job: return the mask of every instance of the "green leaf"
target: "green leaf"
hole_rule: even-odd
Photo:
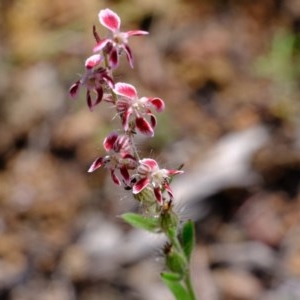
[[[190,298],[188,293],[183,286],[182,283],[179,282],[172,279],[170,279],[170,273],[165,273],[165,272],[161,274],[161,276],[162,280],[166,286],[170,289],[174,296],[175,296],[176,300],[189,300]]]
[[[156,233],[160,231],[160,223],[158,218],[152,217],[146,217],[142,215],[134,213],[126,213],[122,215],[121,216],[121,217],[124,221],[128,223],[132,226],[136,228],[145,230]]]
[[[191,254],[193,249],[195,245],[195,229],[194,222],[190,220],[183,225],[182,232],[182,240],[183,250],[188,261],[190,261]]]
[[[167,280],[172,281],[177,281],[177,282],[181,281],[182,277],[180,274],[169,272],[163,272],[161,275],[161,277]]]

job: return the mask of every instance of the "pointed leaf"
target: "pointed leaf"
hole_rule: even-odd
[[[176,300],[189,300],[190,298],[188,293],[180,282],[169,279],[169,274],[165,275],[167,273],[162,273],[161,276],[162,280],[164,283],[171,291],[175,297]]]
[[[194,222],[190,220],[183,225],[182,232],[182,243],[184,252],[188,261],[190,261],[191,254],[193,249],[195,245],[195,231]]]
[[[148,231],[157,233],[160,229],[159,224],[159,220],[153,217],[146,217],[139,214],[133,213],[126,213],[122,215],[121,216],[121,217],[124,221],[128,223],[132,226],[139,229],[143,229]]]

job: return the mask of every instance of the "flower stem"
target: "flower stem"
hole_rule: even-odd
[[[185,284],[187,288],[188,293],[190,297],[190,300],[196,300],[195,294],[193,288],[190,276],[190,271],[188,270],[186,275],[187,275],[185,279]]]
[[[162,225],[162,229],[165,233],[168,239],[170,244],[173,248],[172,253],[166,253],[166,263],[167,267],[170,271],[181,275],[182,280],[181,281],[184,287],[189,298],[183,300],[196,300],[196,297],[193,288],[190,276],[189,259],[186,255],[185,250],[184,252],[184,247],[179,238],[178,228],[176,223],[173,220],[178,218],[171,208],[165,212],[164,218],[167,220]]]

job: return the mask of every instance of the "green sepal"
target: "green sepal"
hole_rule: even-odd
[[[162,280],[164,283],[171,291],[175,297],[176,300],[186,300],[190,299],[188,292],[186,291],[181,282],[173,280],[169,278],[170,273],[162,273],[161,276]]]
[[[170,252],[166,254],[166,265],[168,269],[169,270],[174,273],[178,274],[181,277],[179,278],[183,278],[186,273],[187,264],[184,256],[176,251],[175,252],[172,248]]]
[[[158,218],[152,217],[146,217],[142,215],[134,213],[124,213],[126,214],[122,214],[121,217],[124,221],[128,223],[132,226],[136,228],[145,230],[156,233],[160,232],[160,223]]]
[[[181,237],[182,237],[182,242],[183,250],[188,261],[190,261],[192,251],[195,246],[195,229],[194,222],[190,220],[189,220],[183,225]]]
[[[178,222],[178,218],[176,214],[171,210],[170,210],[161,214],[161,218],[160,216],[161,222],[161,227],[164,232],[169,236],[175,234],[176,234],[177,230]]]

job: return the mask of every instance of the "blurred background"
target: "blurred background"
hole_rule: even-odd
[[[150,36],[130,38],[135,60],[135,69],[131,70],[124,56],[115,76],[116,80],[135,84],[140,95],[161,97],[166,103],[166,110],[159,118],[156,136],[149,141],[138,136],[138,145],[141,152],[158,160],[162,167],[175,168],[184,163],[185,174],[174,180],[175,208],[183,219],[194,218],[197,230],[197,245],[193,257],[192,270],[194,283],[200,300],[300,299],[300,196],[299,192],[300,162],[299,148],[300,144],[299,110],[300,82],[300,2],[296,0],[184,0],[137,0],[117,1],[85,0],[70,1],[0,0],[0,239],[0,300],[7,300],[120,300],[169,300],[174,299],[160,281],[159,274],[163,269],[160,238],[131,228],[117,218],[122,212],[139,210],[130,194],[112,185],[109,175],[104,169],[91,174],[86,172],[92,161],[103,153],[102,140],[119,123],[112,119],[112,111],[108,104],[100,104],[92,114],[88,111],[83,90],[77,100],[69,99],[68,90],[84,71],[83,65],[95,43],[91,26],[96,25],[101,36],[106,35],[97,18],[99,10],[108,7],[118,13],[122,20],[122,30],[142,29],[150,31]]]

